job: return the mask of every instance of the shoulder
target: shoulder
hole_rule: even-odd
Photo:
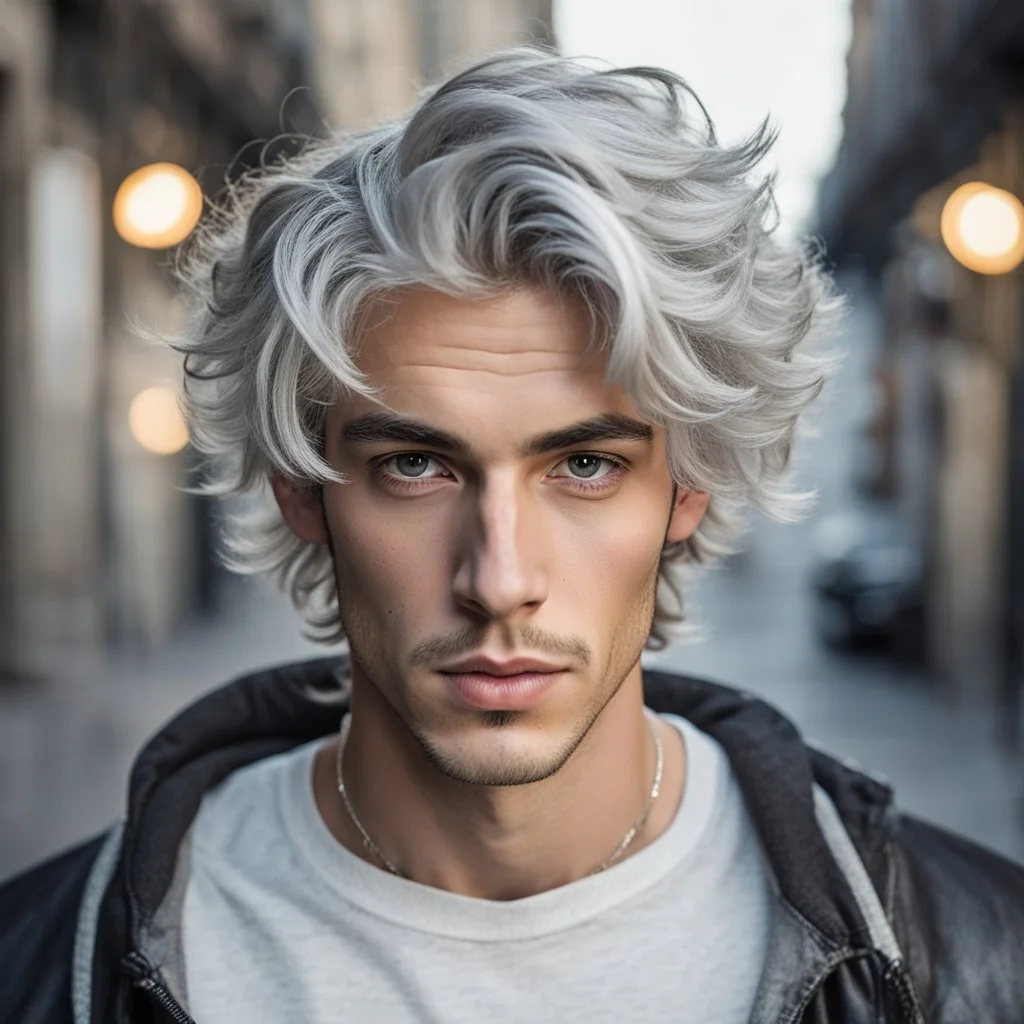
[[[891,789],[883,780],[811,748],[815,777],[832,799],[885,908],[905,964],[919,998],[925,1021],[941,1024],[972,1020],[1019,1024],[1024,991],[1024,867],[964,837],[896,810]]]
[[[72,1019],[71,986],[75,940],[81,903],[93,867],[107,838],[101,835],[45,862],[5,882],[0,888],[0,1019],[21,1021],[27,1024],[61,1024]]]
[[[938,1022],[959,1020],[1018,1021],[1024,998],[1024,868],[960,836],[905,815],[894,815],[890,835],[890,904],[894,930],[920,998],[926,1019]]]

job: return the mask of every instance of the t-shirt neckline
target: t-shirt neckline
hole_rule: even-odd
[[[327,892],[363,912],[398,925],[441,936],[475,942],[528,940],[576,926],[639,895],[687,862],[708,839],[720,800],[727,759],[715,742],[682,717],[667,714],[661,716],[681,732],[686,750],[686,778],[680,807],[666,831],[642,850],[601,872],[539,894],[512,901],[495,901],[461,895],[396,876],[361,859],[338,842],[328,829],[315,803],[312,779],[314,757],[323,741],[319,739],[290,753],[287,771],[280,773],[277,800],[298,863],[307,863]]]

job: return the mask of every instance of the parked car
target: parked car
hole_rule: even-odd
[[[833,647],[887,646],[899,656],[915,660],[923,654],[924,615],[921,562],[894,512],[886,507],[868,506],[823,518],[814,529],[814,566],[811,579],[815,594],[815,625],[818,636]]]

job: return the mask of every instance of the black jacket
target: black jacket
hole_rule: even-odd
[[[788,720],[759,699],[703,681],[647,671],[643,682],[649,707],[684,716],[721,743],[731,760],[773,873],[777,894],[771,941],[752,1021],[756,1024],[920,1022],[931,1024],[1019,1024],[1024,1021],[1024,869],[967,841],[896,812],[889,787],[806,746]],[[336,658],[272,669],[241,679],[199,701],[178,716],[145,747],[132,770],[126,823],[0,887],[0,1020],[5,1024],[112,1024],[191,1020],[174,996],[173,947],[180,939],[182,847],[204,793],[237,768],[334,731],[340,708],[308,699],[310,685],[322,688],[344,667]]]

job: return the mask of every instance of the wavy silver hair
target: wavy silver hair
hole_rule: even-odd
[[[298,158],[251,175],[233,187],[199,232],[179,268],[197,310],[190,331],[176,344],[185,353],[186,409],[194,445],[210,458],[205,492],[249,497],[233,506],[226,561],[236,571],[274,575],[319,639],[343,639],[330,551],[299,540],[283,521],[268,486],[274,471],[311,485],[342,479],[321,457],[325,412],[343,393],[373,394],[352,357],[362,312],[373,295],[416,284],[462,297],[483,297],[525,282],[583,298],[594,319],[595,336],[607,349],[609,378],[622,386],[642,416],[665,427],[670,468],[679,486],[710,491],[709,512],[692,539],[664,550],[651,642],[664,644],[670,623],[682,621],[682,591],[672,563],[704,560],[729,548],[749,504],[782,521],[798,517],[809,499],[787,483],[795,425],[825,383],[831,359],[801,342],[830,325],[841,307],[814,251],[776,238],[771,178],[753,174],[774,138],[765,124],[742,145],[721,146],[703,106],[681,78],[657,68],[599,69],[530,47],[492,55],[426,93],[409,115],[371,130],[315,142]]]

